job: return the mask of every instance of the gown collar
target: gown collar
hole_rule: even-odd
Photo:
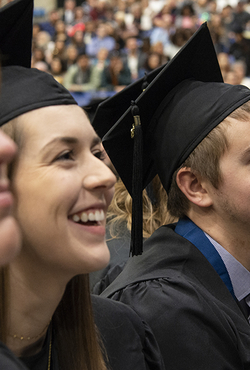
[[[233,297],[236,300],[232,285],[231,280],[228,273],[224,263],[218,252],[206,236],[204,232],[195,224],[187,217],[179,220],[176,225],[175,232],[186,239],[190,241],[194,246],[200,250],[200,251],[205,257],[213,267],[225,284]]]

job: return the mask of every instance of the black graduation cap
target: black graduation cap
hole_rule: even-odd
[[[70,93],[49,74],[30,67],[31,63],[31,48],[32,32],[33,10],[33,0],[15,0],[0,9],[0,49],[4,57],[1,70],[0,93],[0,126],[21,114],[43,107],[52,105],[73,104],[77,104]]]
[[[96,112],[93,119],[92,124],[98,135],[102,138],[121,116],[126,110],[129,105],[130,107],[131,100],[135,100],[146,88],[164,67],[164,65],[152,71],[144,76],[133,83],[125,87],[124,89],[113,96],[107,99],[98,105]]]
[[[207,25],[203,24],[179,52],[156,77],[106,134],[103,139],[103,144],[120,177],[137,204],[140,193],[158,172],[164,188],[168,191],[171,179],[174,172],[183,162],[204,137],[230,113],[250,98],[250,91],[247,87],[224,84],[214,48]],[[138,157],[134,158],[135,149],[131,133],[133,121],[142,128],[142,152],[139,156],[139,166]],[[135,218],[135,230],[132,236],[132,254],[140,254],[140,235],[142,234],[140,217]],[[140,175],[136,175],[136,182],[134,172],[141,172],[141,181],[140,185]],[[135,166],[137,170],[133,170]]]
[[[32,30],[33,8],[33,0],[16,0],[9,3],[0,9],[0,41],[1,61],[1,65],[17,65],[26,67],[30,67],[31,63],[31,50]]]

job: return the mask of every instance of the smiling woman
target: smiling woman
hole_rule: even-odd
[[[17,143],[18,155],[9,168],[11,187],[14,197],[13,214],[20,226],[23,242],[20,254],[6,266],[0,270],[0,338],[30,370],[144,370],[148,369],[159,370],[163,368],[157,344],[149,328],[129,307],[96,297],[90,297],[88,273],[103,268],[109,262],[109,252],[105,239],[106,213],[112,198],[116,179],[114,173],[103,163],[104,156],[102,144],[82,109],[76,103],[69,92],[50,75],[35,69],[28,68],[29,62],[23,63],[22,58],[16,63],[12,63],[2,68],[2,80],[0,100],[0,127]],[[23,28],[32,17],[32,0],[15,0],[6,9],[11,10],[16,9],[19,15],[29,13],[24,20]],[[8,40],[8,53],[12,53],[16,48],[24,54],[24,49]],[[4,19],[12,20],[14,15],[10,12]],[[0,48],[7,46],[0,36]],[[0,11],[0,31],[3,24]]]
[[[41,71],[14,66],[2,68],[3,79],[2,90],[3,94],[0,98],[0,121],[3,131],[16,141],[19,149],[19,155],[9,168],[9,172],[15,201],[13,212],[20,226],[23,242],[22,250],[15,260],[2,270],[1,288],[5,293],[0,297],[3,314],[1,338],[26,365],[31,370],[83,370],[103,370],[107,367],[113,370],[130,370],[161,369],[162,364],[157,345],[150,330],[133,311],[126,306],[103,300],[99,297],[93,298],[94,315],[98,329],[96,331],[92,310],[88,274],[106,266],[109,261],[109,252],[105,239],[106,213],[114,192],[115,174],[103,163],[104,155],[101,143],[82,109],[78,107],[70,94],[49,75]],[[24,86],[32,90],[32,94],[21,94]]]
[[[90,306],[87,274],[106,265],[109,260],[109,253],[105,240],[105,215],[113,194],[115,177],[100,159],[102,151],[100,140],[95,133],[82,109],[76,105],[70,94],[51,79],[49,75],[43,75],[42,84],[36,84],[37,94],[33,92],[32,98],[23,96],[22,101],[12,96],[11,109],[5,104],[12,92],[13,80],[22,81],[31,88],[34,78],[41,75],[40,71],[30,70],[20,67],[7,67],[2,70],[3,80],[2,91],[4,95],[0,99],[1,115],[0,120],[7,116],[12,119],[2,126],[4,131],[17,141],[19,148],[19,156],[11,167],[10,172],[13,193],[16,200],[14,214],[19,223],[23,239],[23,247],[19,255],[5,270],[8,275],[10,303],[8,309],[6,331],[1,332],[2,338],[14,352],[18,356],[32,369],[38,365],[45,369],[49,366],[67,368],[77,369],[79,365],[74,364],[74,357],[84,369],[89,362],[93,368],[104,370],[105,366],[101,350],[97,341]],[[89,222],[74,222],[73,216],[85,214],[91,219],[90,215],[97,212],[103,215],[102,219]],[[55,98],[56,89],[60,91],[56,105],[50,106],[50,100]],[[77,314],[68,317],[64,312],[70,308]],[[15,90],[20,91],[23,87],[20,82],[16,82]],[[42,100],[40,95],[42,89],[46,91],[46,99]],[[81,302],[76,307],[77,293],[81,294]],[[51,349],[47,353],[43,351],[47,344]],[[68,298],[68,290],[72,292],[73,298]],[[55,351],[58,346],[60,355]],[[23,113],[18,115],[20,108]],[[34,104],[39,107],[33,109]],[[90,357],[91,352],[96,354]]]
[[[18,200],[15,210],[15,214],[20,224],[23,236],[23,251],[20,256],[22,261],[22,253],[26,255],[29,247],[29,264],[39,263],[40,258],[44,258],[44,267],[51,281],[54,275],[61,271],[66,283],[76,274],[85,273],[102,268],[109,262],[109,253],[105,240],[105,219],[107,208],[112,198],[115,177],[99,158],[102,151],[101,144],[82,109],[75,105],[60,105],[37,109],[26,113],[15,119],[15,125],[21,127],[23,145],[19,155],[19,159],[12,176],[14,194]],[[83,217],[81,222],[76,222],[75,218],[79,216]],[[96,213],[98,220],[93,217]]]

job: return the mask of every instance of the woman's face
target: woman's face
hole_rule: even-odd
[[[16,199],[16,206],[15,213],[23,234],[23,247],[19,261],[25,265],[40,266],[53,273],[62,272],[64,277],[70,278],[77,274],[86,273],[103,268],[109,262],[109,252],[105,240],[105,221],[107,209],[112,199],[115,181],[115,176],[102,161],[102,146],[83,110],[77,106],[55,106],[38,109],[20,116],[17,124],[22,125],[23,137],[23,143],[18,162],[13,175],[13,188]]]
[[[12,140],[8,137],[0,130],[0,266],[4,265],[10,262],[16,255],[19,251],[21,246],[20,233],[18,226],[15,219],[11,215],[11,208],[13,205],[13,198],[11,193],[9,189],[9,181],[7,177],[7,165],[13,158],[16,152],[16,146]]]

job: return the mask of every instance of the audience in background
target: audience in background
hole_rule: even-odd
[[[202,0],[196,1],[164,0],[115,0],[111,1],[105,0],[98,1],[92,0],[86,0],[82,2],[78,0],[64,0],[63,7],[46,12],[42,19],[34,16],[33,37],[33,66],[37,65],[46,70],[45,62],[49,74],[55,66],[55,62],[59,64],[58,57],[63,64],[63,71],[67,76],[72,65],[76,69],[76,59],[79,54],[87,54],[89,58],[89,66],[94,69],[99,80],[104,82],[95,84],[92,90],[94,94],[99,91],[118,91],[129,82],[137,80],[142,74],[155,67],[148,66],[153,59],[156,66],[164,64],[172,58],[203,22],[207,21],[222,70],[223,77],[228,81],[235,83],[247,84],[250,77],[250,7],[249,0],[241,1],[233,0],[229,3],[221,0]],[[121,83],[114,72],[111,83],[107,82],[107,75],[113,68],[114,60],[109,57],[99,57],[98,54],[100,49],[107,49],[111,57],[117,51],[122,58],[123,66],[123,74],[126,70],[126,81]],[[243,78],[238,77],[240,68]],[[87,90],[79,89],[80,93]],[[67,82],[67,77],[61,83]],[[161,55],[159,59],[155,53]],[[118,83],[120,87],[113,86]],[[119,57],[117,61],[120,66]]]

